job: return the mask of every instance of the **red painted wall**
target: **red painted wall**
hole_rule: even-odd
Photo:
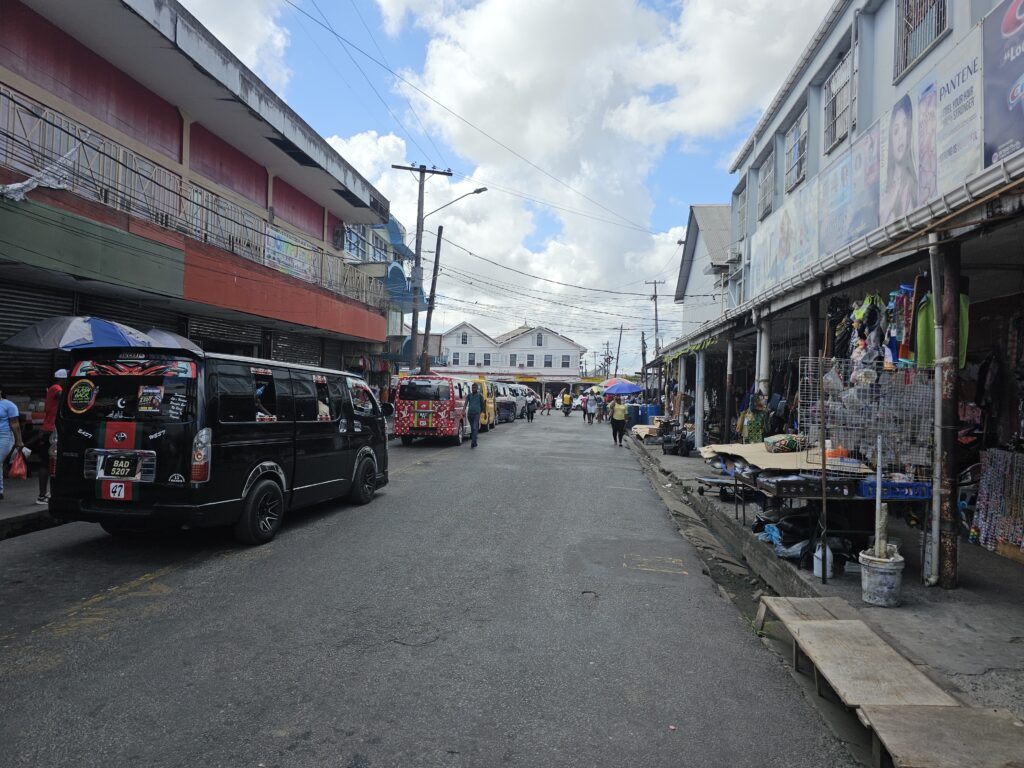
[[[275,216],[309,234],[318,239],[322,237],[324,209],[297,190],[279,178],[274,178],[273,199],[273,206]]]
[[[234,191],[262,207],[267,206],[267,172],[263,167],[198,123],[193,123],[190,128],[190,167],[204,176]]]
[[[328,215],[327,242],[333,244],[335,233],[335,229],[339,227],[342,223],[338,217],[328,211]],[[340,238],[341,238],[338,250],[344,250],[345,246],[344,237],[344,231],[342,228]]]
[[[180,162],[181,156],[181,118],[175,107],[154,94],[42,17],[15,0],[0,0],[0,64],[157,151]]]
[[[188,240],[185,247],[184,299],[349,335],[360,339],[381,342],[386,338],[386,318],[355,304],[351,304],[332,294],[215,248]]]

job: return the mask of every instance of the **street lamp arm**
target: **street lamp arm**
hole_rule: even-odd
[[[429,216],[453,204],[466,197],[482,193],[489,190],[485,187],[481,187],[469,192],[468,192],[433,210],[421,217],[425,219]]]

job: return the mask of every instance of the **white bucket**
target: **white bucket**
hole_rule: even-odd
[[[858,558],[861,565],[862,598],[865,603],[882,607],[896,607],[901,603],[902,593],[902,574],[905,563],[904,559],[896,553],[895,547],[889,545],[890,558],[877,558],[868,550],[861,552]]]
[[[821,578],[822,574],[822,545],[820,541],[815,551],[813,559],[813,572],[816,577]],[[826,578],[830,579],[833,578],[834,566],[834,559],[833,554],[826,544],[824,547],[825,552],[826,570]]]

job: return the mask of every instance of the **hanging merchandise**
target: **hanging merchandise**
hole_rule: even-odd
[[[915,322],[916,342],[916,352],[915,359],[917,368],[934,368],[936,358],[934,320],[934,297],[932,293],[927,293],[921,300],[918,306]],[[970,302],[967,294],[960,294],[959,319],[959,341],[958,368],[963,369],[966,364],[966,359],[969,329],[969,318]]]
[[[1007,554],[1024,552],[1024,453],[992,449],[982,453],[982,466],[972,530],[977,532],[978,543],[992,551],[1005,550]]]

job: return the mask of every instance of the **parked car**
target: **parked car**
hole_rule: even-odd
[[[509,384],[510,392],[515,401],[515,410],[516,418],[525,418],[526,412],[526,406],[529,388],[520,384]]]
[[[336,370],[237,356],[135,348],[94,348],[75,351],[51,447],[52,491],[48,509],[54,519],[97,522],[112,536],[153,528],[233,526],[235,535],[245,543],[262,544],[274,539],[284,515],[294,509],[343,496],[361,505],[370,501],[378,488],[388,484],[388,456],[385,417],[394,413],[391,404],[380,404],[362,378]]]

